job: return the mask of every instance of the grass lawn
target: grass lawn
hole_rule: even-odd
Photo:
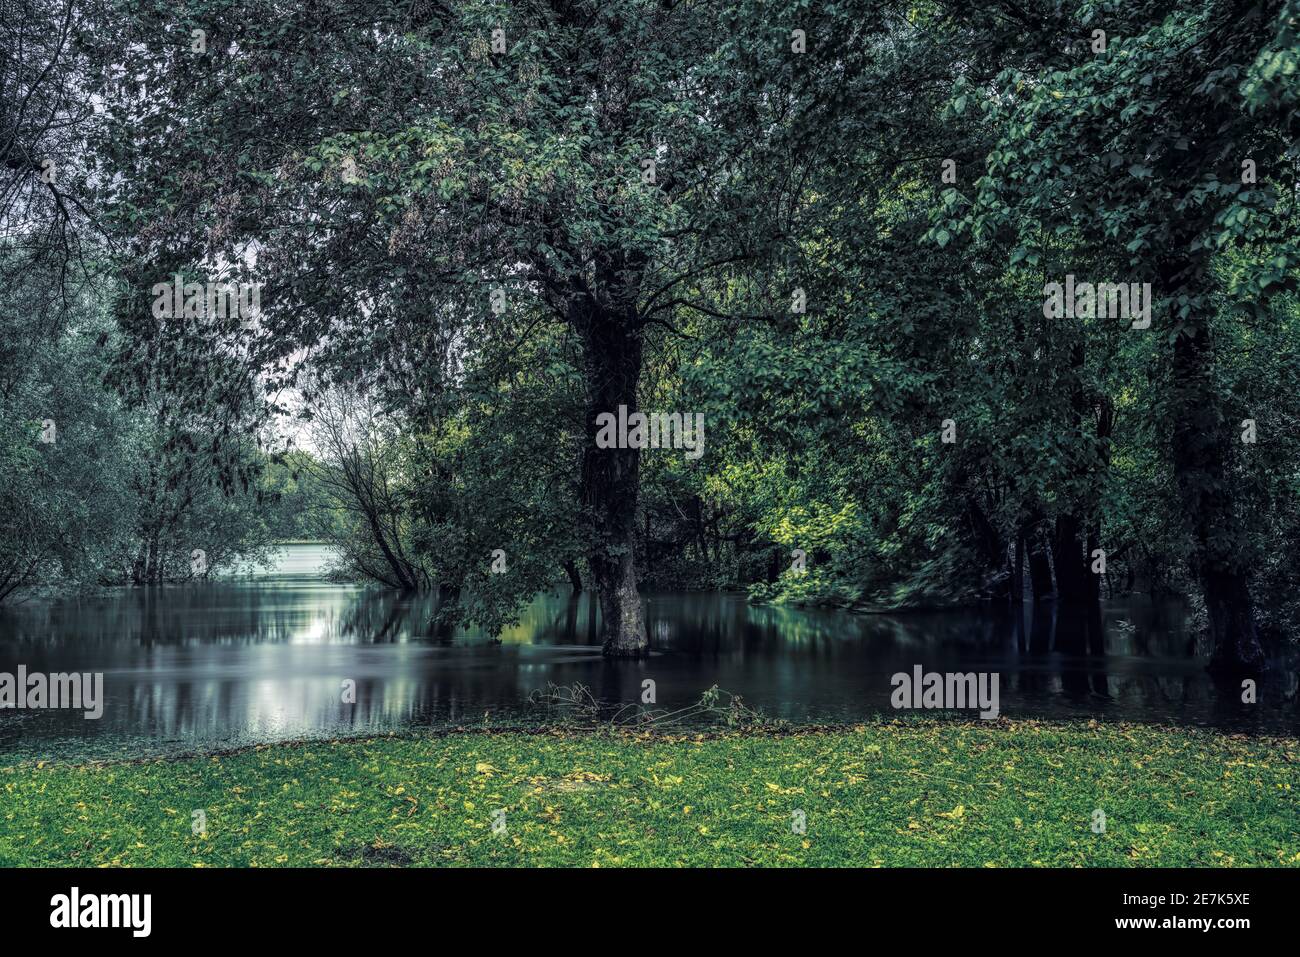
[[[1300,866],[1299,742],[1120,724],[915,720],[789,734],[753,733],[668,737],[573,732],[473,733],[268,746],[220,756],[94,765],[20,765],[0,769],[0,865],[272,866],[279,865],[526,865],[1261,866]],[[192,834],[193,811],[206,814],[206,835]],[[1105,811],[1105,833],[1093,833],[1094,810]],[[494,833],[493,817],[504,808],[504,833]],[[796,832],[797,811],[806,819],[805,833]]]

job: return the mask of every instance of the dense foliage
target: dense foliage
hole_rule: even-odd
[[[108,286],[91,307],[63,301],[57,331],[23,327],[46,364],[27,362],[3,431],[6,494],[32,496],[56,466],[65,477],[42,520],[63,528],[99,480],[135,515],[132,552],[147,581],[176,558],[149,543],[207,540],[224,556],[280,535],[322,536],[339,543],[348,572],[391,586],[442,590],[442,618],[500,627],[541,587],[596,589],[608,653],[639,656],[648,648],[638,589],[747,587],[755,599],[885,607],[1051,599],[1087,605],[1124,591],[1181,592],[1202,603],[1219,665],[1252,670],[1296,615],[1300,534],[1300,314],[1296,297],[1300,7],[1293,1],[947,2],[492,2],[199,0],[66,3],[67,20],[30,17],[46,38],[66,36],[57,97],[28,66],[5,67],[4,80],[57,117],[79,90],[92,107],[44,130],[5,103],[6,161],[25,209],[92,243]],[[62,361],[81,363],[63,388],[113,387],[114,402],[63,400],[84,437],[96,416],[135,416],[136,426],[95,447],[120,464],[101,470],[71,443],[45,459],[18,423],[41,418],[41,385]],[[212,314],[159,318],[153,289],[172,279],[262,284],[262,310],[250,323]],[[600,420],[620,408],[703,417],[703,451],[601,447]],[[1067,282],[1123,284],[1126,297],[1054,311],[1048,289]],[[78,136],[68,196],[39,184],[42,156]],[[56,542],[27,577],[81,561]],[[9,218],[5,254],[20,257],[33,224]],[[5,555],[19,555],[39,529],[6,528]],[[291,531],[275,509],[284,492],[297,497]]]

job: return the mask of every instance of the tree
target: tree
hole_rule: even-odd
[[[1295,6],[1276,3],[1207,2],[1176,8],[1164,3],[1092,7],[1038,17],[1030,36],[1060,53],[1004,70],[979,105],[999,137],[986,155],[984,174],[967,194],[953,188],[946,198],[951,226],[979,235],[1008,229],[1020,238],[1019,256],[1036,263],[1044,250],[1041,234],[1091,236],[1125,250],[1119,259],[1130,279],[1153,285],[1152,332],[1166,343],[1159,360],[1169,368],[1169,389],[1158,405],[1168,421],[1170,453],[1191,541],[1190,560],[1208,611],[1216,669],[1252,671],[1264,666],[1249,583],[1251,555],[1241,530],[1240,497],[1231,475],[1240,450],[1217,380],[1216,327],[1232,315],[1215,309],[1218,257],[1234,246],[1267,244],[1272,252],[1228,290],[1243,307],[1294,287],[1295,247],[1289,181],[1284,192],[1274,177],[1292,173],[1284,153],[1295,137],[1294,94],[1277,88],[1295,71]],[[1247,182],[1242,170],[1248,158],[1264,171],[1262,182]],[[1095,26],[1107,28],[1102,50],[1082,41]],[[1260,82],[1273,86],[1267,96],[1259,91]]]
[[[409,522],[401,498],[405,480],[401,473],[399,441],[396,428],[381,417],[372,400],[342,388],[317,385],[308,389],[309,436],[320,457],[309,465],[319,486],[332,498],[336,508],[348,515],[342,535],[333,537],[343,552],[345,563],[365,577],[405,591],[428,586],[430,573],[410,550]]]
[[[251,246],[272,301],[253,351],[262,374],[273,373],[297,348],[319,345],[313,361],[371,375],[380,389],[393,387],[402,360],[410,356],[423,373],[414,401],[446,385],[447,359],[495,333],[494,315],[535,302],[546,308],[536,327],[559,322],[575,333],[582,347],[586,441],[579,494],[592,534],[588,562],[600,600],[605,652],[638,657],[649,648],[636,584],[635,521],[640,489],[640,450],[596,448],[597,415],[636,408],[648,329],[686,310],[712,309],[705,291],[739,263],[769,261],[782,244],[802,169],[820,150],[796,157],[784,116],[797,89],[824,63],[832,69],[862,27],[841,10],[819,30],[818,15],[802,11],[807,30],[827,41],[795,69],[790,27],[757,16],[758,6],[700,3],[686,8],[642,1],[534,3],[507,9],[496,5],[324,4],[285,12],[278,4],[227,0],[173,14],[151,7],[116,11],[120,21],[93,37],[102,63],[151,96],[125,95],[109,104],[107,133],[123,177],[112,185],[116,208],[154,220],[181,264],[243,262]],[[157,245],[153,237],[139,249],[133,282],[156,279]],[[771,290],[764,315],[784,307],[789,290]],[[193,28],[205,31],[202,53],[187,44]],[[141,342],[155,341],[137,318]]]

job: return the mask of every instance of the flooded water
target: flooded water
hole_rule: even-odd
[[[888,616],[750,606],[741,594],[650,594],[645,599],[655,656],[640,662],[608,662],[600,657],[595,607],[589,596],[540,595],[498,643],[472,630],[435,638],[429,626],[432,600],[320,580],[324,551],[319,546],[288,546],[277,568],[261,577],[201,585],[124,590],[93,597],[34,600],[0,610],[0,672],[103,672],[105,704],[98,721],[67,710],[0,710],[0,761],[37,757],[58,760],[228,748],[259,742],[449,725],[511,724],[536,719],[531,691],[581,682],[607,702],[640,702],[645,679],[654,681],[657,708],[685,707],[715,684],[771,716],[802,722],[848,722],[891,711],[891,675],[921,665],[926,671],[999,673],[1001,713],[1019,717],[1100,717],[1295,734],[1300,729],[1295,662],[1283,662],[1259,688],[1257,704],[1242,704],[1240,684],[1217,686],[1203,669],[1209,649],[1196,646],[1182,609],[1138,600],[1106,604],[1099,629],[1051,614],[968,611]],[[355,703],[344,702],[343,682],[355,682]]]

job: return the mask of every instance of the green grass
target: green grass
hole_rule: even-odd
[[[1297,742],[1118,724],[1013,722],[924,721],[883,722],[847,730],[675,737],[577,733],[468,733],[270,746],[220,756],[95,765],[0,768],[0,865],[270,866],[279,865],[566,865],[1221,866],[1300,865],[1300,809],[1297,805]],[[191,834],[193,810],[206,813],[207,834]],[[493,833],[493,812],[505,808],[505,834]],[[1092,833],[1093,812],[1106,812],[1105,833]],[[806,834],[794,833],[793,812],[806,814]]]

